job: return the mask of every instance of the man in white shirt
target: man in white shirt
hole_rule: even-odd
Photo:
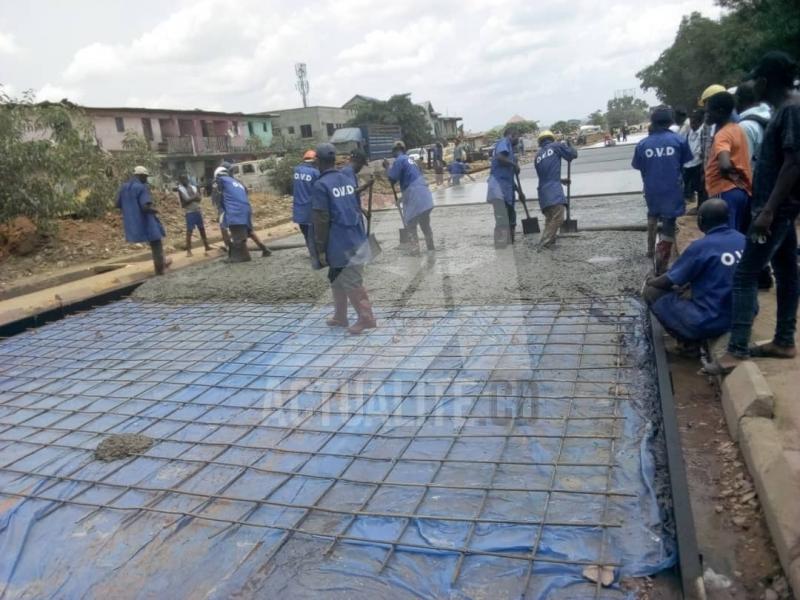
[[[703,175],[704,167],[703,163],[702,134],[704,119],[704,110],[695,110],[688,120],[686,138],[692,154],[692,159],[683,164],[684,196],[687,203],[692,203],[696,193],[698,209],[706,197]]]

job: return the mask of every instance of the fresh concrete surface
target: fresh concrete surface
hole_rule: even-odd
[[[800,594],[800,355],[792,360],[780,359],[755,359],[742,363],[722,384],[723,405],[732,437],[738,437],[742,453],[752,477],[785,573],[796,594]],[[773,290],[759,292],[759,313],[754,323],[751,342],[767,341],[772,338],[776,320],[776,298]],[[700,235],[692,219],[687,217],[679,221],[681,229],[677,243],[679,252]],[[773,418],[767,418],[768,396],[772,396]],[[739,423],[736,429],[732,428],[733,422]],[[755,403],[754,396],[761,396]]]

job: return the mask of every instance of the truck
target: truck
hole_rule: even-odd
[[[402,128],[398,125],[370,124],[353,127],[346,127],[335,130],[329,141],[337,148],[337,153],[346,154],[355,149],[361,149],[367,154],[367,158],[371,161],[390,157],[394,142],[402,139]]]

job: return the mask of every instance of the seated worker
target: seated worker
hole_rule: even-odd
[[[656,256],[655,267],[655,275],[660,275],[666,270],[671,254],[676,232],[676,219],[685,213],[685,206],[682,177],[682,166],[693,158],[687,140],[669,130],[673,120],[672,109],[666,106],[662,106],[655,109],[651,115],[650,134],[636,145],[631,167],[640,171],[644,186],[644,194],[647,207],[648,234],[647,245],[647,257]],[[662,236],[657,248],[655,242],[659,219],[662,224]]]
[[[721,92],[710,97],[706,103],[706,121],[715,127],[710,153],[705,168],[705,178],[706,190],[709,197],[721,197],[728,205],[730,226],[742,232],[746,231],[750,221],[749,212],[750,198],[752,194],[752,173],[748,141],[743,129],[732,119],[736,101],[731,93]]]
[[[667,331],[681,343],[690,344],[717,337],[728,332],[731,328],[733,276],[744,249],[746,240],[743,234],[729,227],[728,205],[721,199],[713,198],[704,202],[698,210],[697,225],[706,236],[691,243],[672,266],[666,274],[648,280],[644,293],[644,298],[653,313]],[[684,299],[683,288],[688,288],[691,297]]]
[[[470,168],[468,164],[462,161],[454,161],[447,166],[448,173],[450,174],[450,183],[453,185],[460,185],[462,176],[467,176],[470,180],[475,181],[469,174]]]
[[[419,254],[419,245],[417,233],[417,226],[421,229],[425,238],[427,250],[431,251],[435,250],[434,240],[430,222],[430,214],[434,207],[433,198],[425,178],[415,161],[406,155],[406,147],[404,141],[396,141],[392,150],[395,159],[391,166],[384,159],[384,166],[387,170],[387,177],[392,185],[399,182],[402,195],[402,210],[407,230],[410,235],[409,245],[411,254]]]
[[[316,155],[314,150],[307,150],[303,156],[303,161],[293,169],[292,193],[293,197],[292,212],[292,219],[299,227],[307,244],[308,242],[308,233],[311,216],[311,191],[314,183],[319,176],[319,172],[315,166]]]
[[[561,178],[561,163],[562,159],[570,162],[578,157],[578,151],[568,142],[556,142],[554,134],[548,130],[544,130],[538,137],[539,148],[535,160],[535,167],[538,178],[538,197],[541,210],[545,217],[545,225],[538,246],[540,248],[548,248],[554,244],[560,227],[565,217],[566,198],[561,184],[569,185],[570,181]]]
[[[335,168],[336,150],[332,144],[322,143],[315,148],[320,174],[312,189],[312,261],[316,270],[328,267],[328,277],[331,287],[335,308],[334,315],[326,321],[329,326],[348,327],[347,309],[349,300],[358,315],[358,321],[347,330],[354,336],[377,326],[367,292],[363,285],[363,268],[370,258],[366,232],[359,201],[355,193],[356,187],[351,176]]]

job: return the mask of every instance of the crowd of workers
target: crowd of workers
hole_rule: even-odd
[[[730,372],[741,360],[753,356],[794,358],[796,319],[799,297],[796,222],[800,209],[800,95],[795,88],[798,64],[784,52],[768,52],[732,93],[719,84],[710,85],[700,96],[698,109],[687,119],[686,112],[660,107],[652,112],[650,134],[636,146],[632,166],[641,171],[648,212],[648,254],[655,257],[655,274],[647,283],[643,296],[666,329],[693,353],[702,342],[730,333],[727,350],[711,367],[721,373]],[[771,287],[774,274],[777,302],[777,318],[773,341],[762,345],[749,345],[753,321],[758,310],[757,289]],[[698,226],[705,236],[691,244],[667,271],[676,235],[676,218],[686,212],[687,201],[696,198]],[[655,242],[660,222],[660,239]]]
[[[794,88],[798,65],[783,52],[768,53],[732,94],[720,85],[710,85],[699,98],[699,108],[693,112],[662,106],[652,110],[649,134],[636,145],[631,165],[642,173],[648,220],[647,255],[654,259],[654,274],[646,283],[643,296],[665,328],[693,352],[703,341],[731,332],[727,353],[717,365],[722,373],[731,370],[739,360],[753,355],[785,357],[795,356],[794,339],[799,290],[795,220],[800,212],[800,97]],[[377,325],[363,281],[363,268],[371,259],[366,222],[372,215],[362,208],[361,195],[375,183],[371,173],[360,186],[358,175],[368,162],[362,151],[353,151],[348,164],[337,170],[335,146],[325,143],[305,153],[302,163],[294,168],[292,217],[304,236],[314,269],[327,268],[335,309],[328,325],[346,327],[355,335]],[[391,186],[400,185],[398,202],[406,234],[404,245],[409,254],[419,254],[418,229],[422,231],[428,252],[436,250],[430,218],[434,204],[427,180],[400,140],[392,148],[393,161],[382,164]],[[500,249],[515,242],[516,200],[526,201],[519,180],[519,130],[510,125],[493,149],[486,196],[494,211],[494,245]],[[537,248],[553,248],[568,204],[563,187],[571,182],[561,176],[561,163],[575,160],[579,154],[569,141],[558,141],[551,131],[542,131],[534,164],[538,179],[538,200],[545,222]],[[246,187],[229,173],[230,165],[223,163],[214,173],[212,196],[231,263],[250,260],[246,243],[250,237],[266,256],[270,253],[254,232]],[[149,194],[146,168],[137,166],[132,179],[123,185],[118,196],[128,242],[150,242],[157,274],[167,266],[161,240],[165,235]],[[751,348],[749,339],[757,304],[757,287],[771,285],[773,273],[776,281],[778,323],[771,343]],[[210,249],[201,217],[198,189],[183,175],[176,190],[186,215],[186,246],[190,255],[193,230],[197,228],[207,253]],[[676,235],[676,220],[696,198],[698,227],[705,235],[688,247],[668,270]],[[466,156],[455,156],[448,170],[455,185],[467,174]],[[441,143],[433,148],[436,180],[442,182],[444,166]],[[348,301],[359,317],[350,327],[347,315]]]

